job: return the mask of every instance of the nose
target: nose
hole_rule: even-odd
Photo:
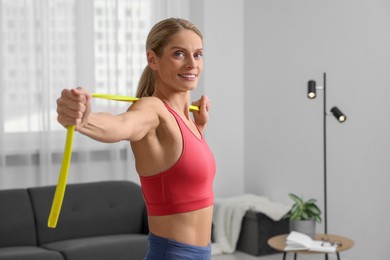
[[[188,56],[186,66],[188,68],[195,68],[196,66],[196,61],[194,57],[190,56]]]

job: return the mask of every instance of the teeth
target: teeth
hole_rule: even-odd
[[[189,78],[195,78],[195,75],[187,75],[181,74],[182,77]]]

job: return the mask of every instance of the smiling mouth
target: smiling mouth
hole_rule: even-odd
[[[179,76],[187,80],[195,80],[197,76],[194,74],[178,74]]]

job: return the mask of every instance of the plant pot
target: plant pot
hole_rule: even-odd
[[[305,234],[309,236],[313,239],[315,239],[316,228],[316,224],[315,220],[290,220],[290,231],[294,231],[299,232]]]

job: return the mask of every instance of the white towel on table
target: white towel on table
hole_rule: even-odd
[[[239,196],[223,199],[215,199],[213,220],[214,228],[214,242],[212,245],[212,255],[216,255],[226,253],[232,253],[235,251],[241,227],[242,220],[247,211],[250,210],[263,213],[274,221],[278,221],[289,211],[291,207],[280,203],[273,202],[264,197],[251,194],[245,194]]]

